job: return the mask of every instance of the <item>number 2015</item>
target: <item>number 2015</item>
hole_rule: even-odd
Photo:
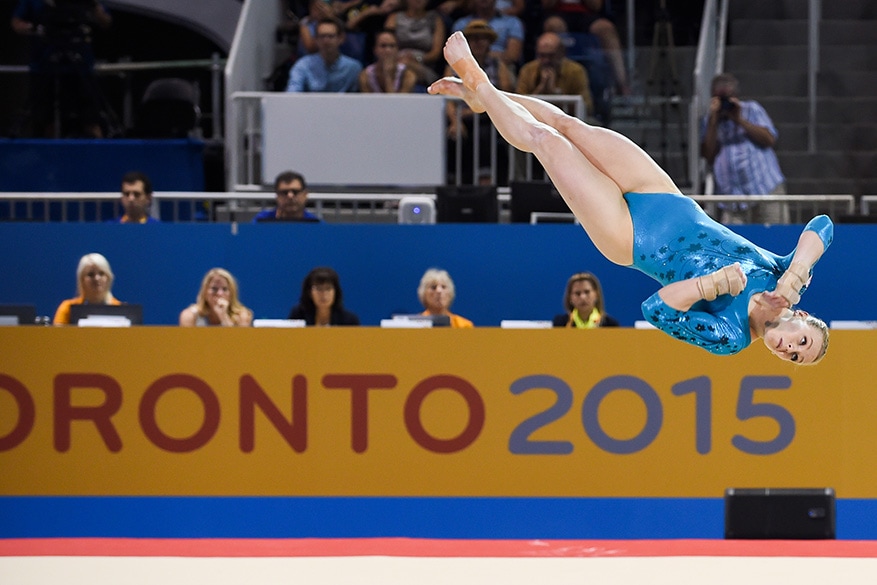
[[[585,433],[598,448],[613,454],[632,454],[647,448],[657,437],[663,425],[663,405],[657,392],[645,381],[634,376],[619,375],[602,379],[587,394],[582,404],[581,419]],[[790,378],[783,376],[746,376],[741,380],[737,399],[736,416],[741,422],[764,417],[773,421],[780,427],[777,434],[772,440],[758,441],[737,433],[731,439],[731,444],[743,453],[758,455],[769,455],[778,453],[790,445],[795,435],[795,421],[791,413],[784,407],[774,403],[756,400],[755,392],[788,389],[791,385]],[[518,379],[509,387],[512,394],[519,395],[532,390],[550,390],[557,396],[554,404],[545,410],[521,422],[512,432],[509,439],[509,451],[514,454],[568,454],[573,452],[573,443],[566,441],[532,440],[533,433],[565,416],[573,406],[573,392],[569,385],[561,379],[551,375],[533,375]],[[615,391],[634,392],[646,407],[646,421],[641,431],[634,437],[627,439],[614,438],[605,432],[598,416],[598,410],[603,400]],[[671,389],[673,395],[679,397],[693,395],[695,400],[694,435],[696,451],[700,454],[709,454],[712,448],[712,384],[706,375],[675,383]]]

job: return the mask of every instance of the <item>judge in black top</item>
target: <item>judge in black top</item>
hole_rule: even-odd
[[[357,315],[345,309],[343,305],[343,297],[338,274],[330,267],[318,267],[311,270],[303,281],[299,303],[290,310],[288,319],[304,319],[307,326],[359,326],[360,322]]]
[[[596,276],[587,272],[573,274],[568,280],[564,294],[563,305],[567,312],[554,317],[553,322],[554,327],[567,327],[588,329],[598,327],[619,326],[619,322],[606,313],[601,285]]]

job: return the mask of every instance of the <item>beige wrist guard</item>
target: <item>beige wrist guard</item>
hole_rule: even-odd
[[[809,281],[810,275],[809,268],[803,262],[792,262],[788,269],[784,273],[778,281],[775,292],[784,298],[793,306],[797,304],[800,300],[800,291]]]
[[[702,297],[708,301],[713,301],[719,296],[725,294],[738,295],[744,290],[744,283],[735,265],[730,266],[726,266],[716,271],[697,278],[697,283],[698,289]]]

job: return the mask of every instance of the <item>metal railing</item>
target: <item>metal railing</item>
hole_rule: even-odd
[[[270,127],[272,121],[262,107],[262,98],[278,95],[272,92],[236,92],[231,97],[231,119],[236,126],[227,129],[228,189],[235,192],[262,191],[273,181],[273,177],[262,177],[262,149],[265,127]],[[484,169],[484,177],[492,184],[504,184],[513,178],[524,180],[531,178],[534,166],[534,156],[521,153],[509,145],[506,152],[500,152],[496,129],[482,116],[476,116],[473,121],[472,140],[472,170]],[[534,96],[554,104],[580,119],[585,119],[586,109],[583,98],[579,95],[540,95]],[[464,141],[458,136],[453,154],[456,172],[447,182],[459,185],[465,183],[463,175],[463,155]],[[336,119],[328,118],[320,123],[328,136],[344,136],[345,130]],[[486,161],[481,158],[481,143],[484,139],[489,141],[489,155]],[[507,176],[501,176],[500,157],[507,157]],[[462,128],[463,108],[457,108],[457,126]],[[388,118],[384,126],[390,129],[398,125],[396,120]],[[351,191],[362,190],[362,185],[351,185]],[[393,94],[387,94],[384,99],[397,99]],[[423,99],[437,99],[433,96],[423,95]],[[314,111],[313,116],[319,116],[322,112]],[[444,164],[437,160],[435,164]]]
[[[719,205],[739,203],[750,204],[743,214],[751,224],[754,211],[752,204],[763,203],[785,203],[789,209],[789,223],[794,224],[805,223],[815,215],[824,214],[828,215],[835,221],[856,214],[856,197],[850,194],[794,195],[719,195],[702,194],[688,196],[697,202],[713,217],[717,216],[716,210]]]
[[[222,136],[222,82],[225,59],[215,52],[210,59],[174,60],[141,62],[123,61],[116,63],[95,63],[94,73],[99,76],[115,76],[125,80],[130,80],[130,75],[137,72],[148,71],[198,70],[209,70],[211,74],[210,111],[203,116],[211,119],[211,135],[207,138],[218,138]],[[134,99],[130,83],[124,83],[121,107],[121,120],[126,130],[134,128]],[[29,69],[28,65],[0,65],[0,74],[12,74],[19,75],[28,73]]]
[[[120,196],[119,192],[61,193],[0,192],[0,214],[10,221],[61,222],[107,221],[121,215]],[[157,215],[160,208],[172,206],[172,210],[161,218],[167,222],[249,222],[257,212],[275,206],[275,195],[270,192],[154,192],[153,215]],[[406,193],[385,191],[370,193],[332,192],[309,192],[308,206],[319,218],[331,223],[396,223],[398,200],[413,194],[435,199],[435,192]],[[856,216],[856,198],[852,195],[699,195],[689,195],[714,217],[716,205],[727,203],[786,203],[789,207],[791,224],[805,223],[813,216],[824,212],[836,221]],[[497,189],[500,223],[510,222],[509,208],[511,197],[508,186]],[[869,217],[870,205],[877,203],[877,196],[861,197],[861,216]]]
[[[712,78],[724,70],[724,54],[726,39],[728,0],[705,0],[701,26],[701,31],[697,49],[693,74],[692,96],[689,111],[689,142],[688,163],[690,184],[694,191],[699,191],[702,179],[706,173],[705,163],[700,154],[700,119],[706,112],[710,99],[710,86]]]
[[[871,215],[870,208],[872,204],[877,204],[877,195],[866,195],[861,197],[860,206],[860,212],[861,216],[868,217]]]

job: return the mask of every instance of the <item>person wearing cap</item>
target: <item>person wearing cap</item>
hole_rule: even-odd
[[[495,35],[490,48],[491,53],[507,64],[515,68],[519,65],[522,59],[525,34],[523,23],[520,18],[499,12],[496,6],[496,0],[472,0],[472,13],[460,18],[452,24],[452,32],[459,31],[464,31],[464,35],[469,39],[469,34],[465,32],[466,28],[472,21],[479,20],[486,22],[493,31]]]

